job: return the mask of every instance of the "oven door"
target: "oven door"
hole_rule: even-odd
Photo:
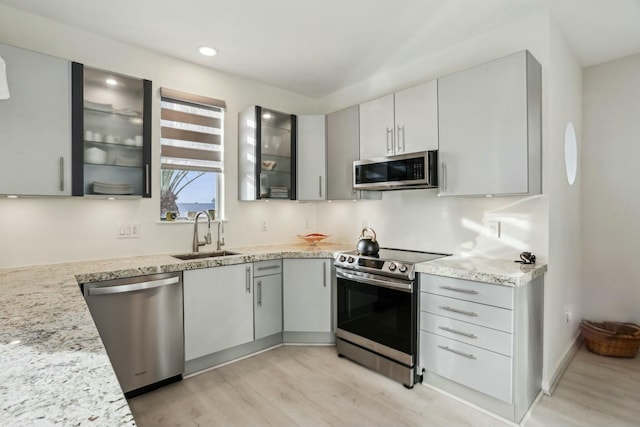
[[[337,337],[396,361],[408,367],[413,367],[416,353],[417,329],[417,298],[414,291],[415,282],[402,280],[344,269],[336,267],[337,283]]]

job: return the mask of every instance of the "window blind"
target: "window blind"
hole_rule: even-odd
[[[161,168],[207,172],[223,172],[223,130],[225,102],[217,99],[181,92],[161,87]]]

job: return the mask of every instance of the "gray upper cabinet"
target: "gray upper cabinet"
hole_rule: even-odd
[[[326,200],[326,182],[327,178],[326,159],[326,127],[324,115],[302,115],[297,118],[297,129],[298,135],[297,142],[298,146],[297,153],[297,199],[307,201]]]
[[[0,56],[5,60],[10,98],[6,100],[0,100],[0,194],[15,195],[63,196],[71,195],[71,91],[70,62],[65,60],[6,45],[0,43]]]
[[[442,78],[438,80],[439,156],[440,160],[439,179],[439,196],[470,196],[495,195],[541,194],[541,66],[528,51],[522,51]]]
[[[360,159],[367,159],[430,150],[438,150],[437,95],[437,81],[431,81],[360,104]]]
[[[238,114],[239,186],[239,200],[246,201],[264,199],[286,199],[295,200],[297,194],[296,185],[297,116],[257,106],[252,106]]]
[[[152,85],[151,81],[93,68],[74,62],[72,66],[73,154],[73,186],[72,191],[74,196],[119,197],[151,197],[151,99]]]
[[[381,192],[375,192],[357,191],[353,189],[353,162],[359,159],[360,150],[359,121],[359,107],[355,105],[326,115],[327,168],[331,172],[327,177],[327,200],[381,199]]]

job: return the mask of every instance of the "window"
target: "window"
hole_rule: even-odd
[[[199,211],[216,211],[216,216],[220,218],[221,200],[221,191],[223,175],[223,135],[225,102],[215,99],[176,91],[161,87],[161,197],[160,216],[162,220],[173,219],[191,219]]]

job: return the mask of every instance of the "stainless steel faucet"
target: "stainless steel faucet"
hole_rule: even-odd
[[[222,220],[220,220],[217,225],[217,238],[216,249],[217,251],[221,251],[221,247],[225,245],[225,241],[223,236],[221,240],[221,228],[223,233],[224,232],[224,228],[222,222]]]
[[[212,240],[211,239],[211,234],[210,230],[211,226],[211,218],[206,211],[199,211],[196,215],[194,221],[194,226],[193,243],[192,252],[199,252],[199,246],[203,246],[206,244],[211,244]],[[200,241],[198,237],[198,219],[201,214],[203,214],[207,217],[208,225],[208,231],[203,241]]]

